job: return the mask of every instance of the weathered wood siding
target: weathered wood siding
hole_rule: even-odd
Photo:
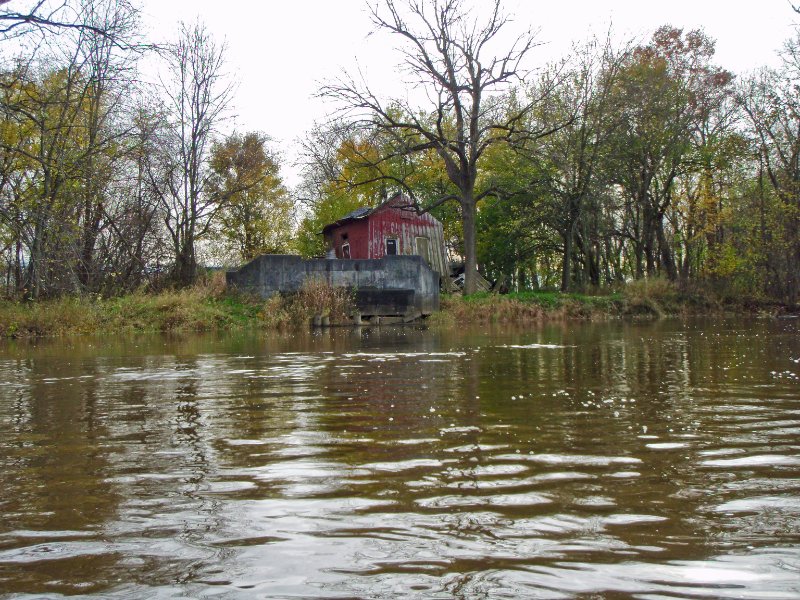
[[[362,209],[363,217],[354,211],[356,216],[346,216],[340,221],[327,226],[324,231],[328,247],[333,248],[336,259],[344,259],[343,247],[346,241],[349,245],[350,259],[380,259],[387,255],[387,240],[396,240],[396,255],[401,256],[421,255],[426,263],[441,276],[447,276],[449,270],[446,257],[442,223],[429,214],[420,214],[408,209],[409,199],[399,194],[374,210]]]
[[[328,244],[334,248],[335,252],[336,258],[343,259],[343,245],[345,241],[345,237],[350,246],[350,259],[365,259],[372,258],[369,254],[369,225],[366,219],[343,224],[331,232]]]
[[[407,205],[407,200],[399,196],[381,207],[368,217],[369,225],[369,258],[381,258],[386,255],[386,239],[394,239],[398,241],[398,255],[421,255],[416,238],[424,238],[428,240],[428,256],[424,257],[434,271],[444,276],[448,273],[444,249],[443,230],[440,222],[427,213],[421,215],[409,210],[403,210],[397,206]]]

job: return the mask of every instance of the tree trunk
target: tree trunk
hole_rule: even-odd
[[[92,199],[87,199],[84,209],[82,239],[78,279],[85,291],[95,291],[95,248],[99,232],[100,222],[100,212],[99,203],[95,206]]]
[[[176,255],[172,276],[174,283],[182,287],[189,286],[195,282],[197,275],[197,265],[193,242],[185,240]]]
[[[464,194],[461,202],[464,243],[465,268],[464,293],[468,295],[477,292],[477,268],[476,245],[476,204],[471,193]]]
[[[656,232],[660,253],[660,265],[666,273],[669,280],[673,282],[677,280],[677,271],[672,251],[665,236],[663,221],[663,215],[659,215],[656,226]]]
[[[789,259],[788,271],[789,275],[787,283],[787,299],[788,303],[793,305],[798,303],[798,299],[800,296],[800,270],[800,227],[798,227],[798,221],[795,219],[790,222],[790,233],[789,238],[792,242],[793,250],[789,252]]]
[[[655,233],[652,228],[652,224],[648,222],[647,225],[644,237],[644,256],[646,263],[646,272],[648,277],[652,277],[656,275],[656,258],[655,245],[656,247]]]
[[[23,256],[22,240],[17,239],[15,247],[14,270],[14,277],[17,294],[22,290],[23,282],[22,268]]]
[[[517,270],[516,284],[515,289],[518,292],[527,290],[527,276],[526,271],[524,267],[518,267]]]
[[[601,271],[600,262],[600,249],[594,246],[590,243],[588,246],[588,250],[586,258],[588,267],[588,277],[590,284],[596,288],[599,288],[600,284]]]
[[[567,223],[564,235],[564,248],[562,269],[561,292],[571,291],[573,274],[572,267],[573,260],[575,259],[574,252],[576,233],[580,212],[579,198],[570,195],[568,202]]]
[[[573,250],[573,240],[574,238],[572,225],[569,225],[564,236],[564,246],[562,264],[561,291],[566,292],[570,291],[572,275],[571,271]]]

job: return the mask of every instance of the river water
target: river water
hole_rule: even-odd
[[[420,330],[411,328],[332,330],[314,334],[168,338],[157,336],[112,339],[88,338],[0,346],[0,596],[15,598],[78,596],[112,598],[800,598],[800,324],[797,319],[741,319],[652,323],[559,324],[523,329]]]

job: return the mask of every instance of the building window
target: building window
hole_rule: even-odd
[[[397,241],[396,239],[388,238],[385,242],[385,255],[398,255]]]
[[[342,245],[341,250],[343,260],[344,259],[350,259],[350,246],[349,242],[345,241]]]

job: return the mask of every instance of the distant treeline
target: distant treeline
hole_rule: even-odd
[[[603,288],[638,279],[658,277],[686,286],[703,286],[720,294],[796,302],[800,293],[800,36],[785,42],[780,67],[737,76],[714,63],[714,42],[702,32],[662,27],[645,43],[586,42],[558,64],[535,67],[535,38],[525,33],[503,53],[486,54],[500,29],[510,26],[498,3],[475,19],[482,27],[465,27],[471,16],[460,1],[431,0],[422,4],[386,1],[372,7],[376,30],[399,34],[407,44],[403,71],[418,89],[386,102],[370,91],[367,82],[344,76],[319,90],[341,113],[307,134],[302,144],[302,182],[292,198],[279,177],[279,162],[263,133],[221,135],[234,92],[224,64],[224,51],[200,24],[182,25],[175,41],[158,45],[145,44],[138,31],[138,8],[129,0],[70,0],[52,5],[29,1],[30,12],[12,13],[0,4],[3,58],[0,73],[0,243],[3,293],[11,298],[83,294],[117,295],[146,286],[192,284],[201,264],[235,264],[264,252],[323,253],[321,227],[359,206],[372,205],[398,189],[443,221],[451,255],[466,265],[468,290],[474,268],[511,289],[557,288],[574,291]]]
[[[193,284],[202,263],[234,262],[257,253],[284,250],[293,224],[292,202],[278,175],[279,166],[265,135],[257,133],[221,135],[233,95],[233,82],[227,77],[223,46],[216,44],[202,24],[180,25],[174,41],[158,45],[145,43],[139,32],[139,10],[130,0],[71,0],[52,2],[37,0],[18,13],[1,3],[0,26],[3,63],[0,67],[0,251],[2,258],[2,288],[7,296],[35,298],[79,294],[117,295],[146,286]],[[145,77],[140,65],[148,65]]]

